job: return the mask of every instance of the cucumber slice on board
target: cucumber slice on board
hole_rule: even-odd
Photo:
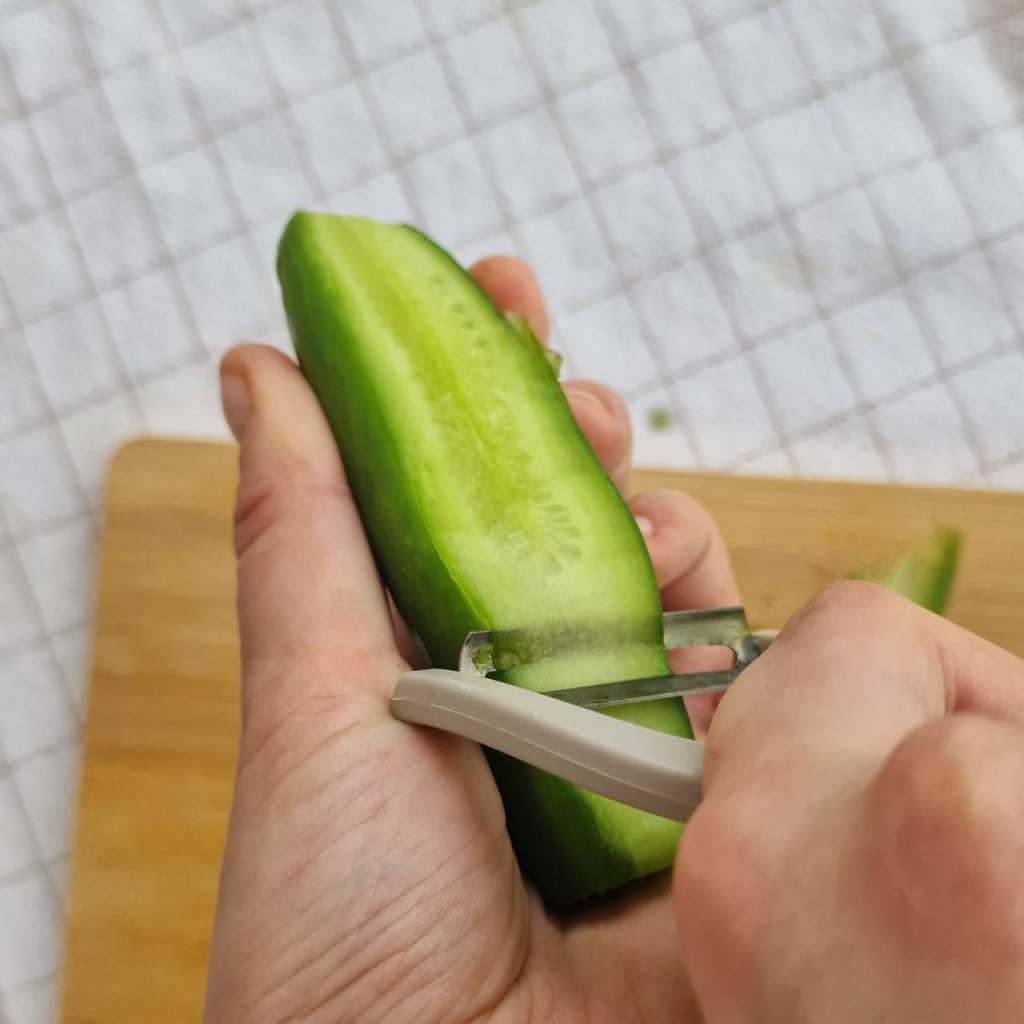
[[[471,629],[524,630],[527,658],[503,671],[506,681],[539,691],[662,674],[670,670],[662,638],[660,599],[648,553],[633,518],[578,429],[548,356],[521,319],[503,317],[462,267],[432,241],[412,228],[357,218],[299,212],[288,223],[278,249],[278,275],[297,357],[331,424],[378,566],[403,616],[423,641],[435,665],[454,668],[462,641]],[[681,826],[606,799],[499,754],[487,752],[506,807],[508,828],[521,865],[549,904],[569,904],[672,865]],[[693,735],[681,700],[669,700],[606,712],[675,735]]]

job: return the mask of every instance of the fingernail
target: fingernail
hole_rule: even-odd
[[[221,374],[221,400],[226,421],[233,435],[237,441],[241,442],[251,412],[251,402],[247,382],[242,376],[232,373]]]
[[[653,520],[645,515],[639,515],[635,517],[636,523],[642,535],[647,538],[652,537],[655,531]]]
[[[588,405],[592,408],[598,410],[605,415],[608,415],[608,410],[603,402],[595,395],[591,392],[585,390],[567,389],[565,393],[568,401],[572,404],[581,404]]]

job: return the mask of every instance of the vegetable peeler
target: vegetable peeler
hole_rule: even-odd
[[[663,627],[666,650],[703,646],[725,647],[734,655],[730,669],[611,682],[538,693],[489,678],[496,669],[495,654],[502,634],[489,631],[470,632],[462,645],[457,671],[433,668],[405,673],[398,679],[391,701],[392,714],[402,721],[434,727],[477,742],[606,797],[672,820],[686,821],[700,803],[703,742],[665,734],[597,712],[625,705],[726,690],[740,673],[756,659],[777,635],[775,631],[750,631],[742,606],[663,614]]]

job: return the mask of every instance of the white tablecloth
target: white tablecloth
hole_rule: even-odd
[[[0,1022],[52,1020],[60,961],[62,912],[83,703],[100,486],[111,450],[140,431],[224,437],[215,390],[217,356],[241,337],[287,344],[271,260],[282,221],[298,206],[414,221],[467,261],[498,250],[528,258],[545,282],[569,374],[597,377],[624,390],[636,415],[638,460],[651,465],[1024,488],[1024,144],[1020,132],[1022,0],[542,0],[347,0],[82,0],[64,3],[0,0],[0,826]]]

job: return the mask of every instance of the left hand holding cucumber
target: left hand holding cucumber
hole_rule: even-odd
[[[226,356],[222,376],[226,415],[242,445],[237,517],[238,599],[243,661],[243,733],[210,970],[207,1021],[457,1021],[484,1018],[622,1021],[642,1011],[648,1019],[676,1019],[687,1000],[666,876],[638,885],[608,913],[555,924],[523,881],[504,825],[501,802],[486,760],[474,744],[395,721],[387,705],[396,679],[415,656],[401,627],[397,632],[322,410],[298,368],[278,352],[249,345]],[[666,609],[734,604],[738,596],[721,538],[706,511],[682,494],[662,493],[635,498],[630,507],[645,533]],[[625,403],[599,384],[565,384],[572,410],[598,458],[620,488],[628,487],[630,439]],[[524,266],[504,259],[480,263],[473,274],[499,307],[523,315],[542,337],[546,321],[537,285]],[[690,707],[697,729],[711,717],[707,701]]]

